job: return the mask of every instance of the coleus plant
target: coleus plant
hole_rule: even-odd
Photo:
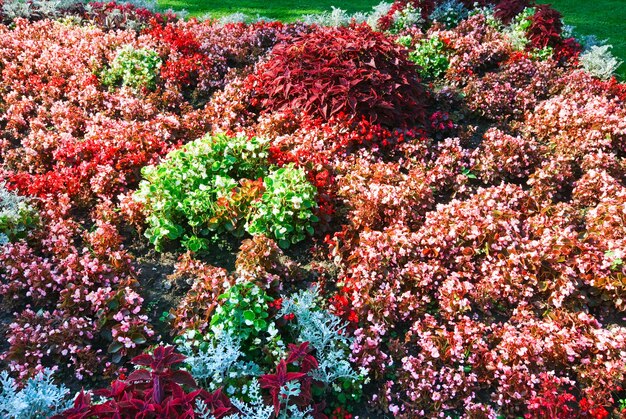
[[[212,393],[197,388],[195,380],[188,372],[173,368],[185,360],[184,356],[174,352],[174,347],[159,346],[150,354],[143,354],[133,358],[132,363],[140,367],[131,373],[126,380],[114,380],[109,388],[95,391],[94,394],[109,399],[102,403],[94,403],[89,394],[82,392],[76,397],[73,407],[54,418],[61,419],[79,419],[92,417],[105,418],[193,418],[196,400],[202,400],[216,419],[235,412],[227,397],[218,390]]]
[[[246,80],[246,87],[252,91],[252,104],[260,110],[270,111],[287,110],[299,110],[312,117],[328,120],[343,113],[350,118],[355,117],[359,121],[363,115],[371,122],[376,122],[394,127],[412,126],[424,123],[427,95],[416,74],[414,65],[408,61],[404,50],[383,34],[374,31],[368,26],[364,24],[336,28],[320,27],[308,32],[291,37],[274,47],[268,61],[258,67],[257,71]]]

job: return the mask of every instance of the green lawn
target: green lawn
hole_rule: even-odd
[[[563,14],[565,23],[570,25],[574,25],[579,33],[585,35],[595,35],[600,39],[608,39],[610,44],[614,45],[613,54],[626,62],[626,0],[553,0],[548,3],[550,3]],[[626,63],[619,68],[619,73],[626,79]]]
[[[329,0],[200,0],[159,0],[159,5],[165,8],[186,9],[192,16],[200,16],[209,13],[215,16],[222,16],[237,12],[242,12],[252,16],[260,15],[265,17],[287,21],[293,20],[305,14],[318,13],[329,9],[333,6],[353,12],[370,10],[373,5],[378,4],[381,0],[353,0],[347,1]],[[584,35],[594,34],[601,39],[608,39],[610,43],[614,45],[613,54],[626,61],[626,0],[546,0],[563,13],[565,22],[576,27],[578,32]],[[620,74],[626,78],[626,63],[620,67]]]
[[[185,9],[193,16],[200,16],[209,13],[217,17],[238,12],[242,12],[252,16],[260,15],[268,18],[286,21],[292,21],[306,14],[311,14],[329,10],[334,6],[351,12],[362,11],[368,11],[382,0],[354,0],[348,1],[326,0],[221,0],[201,0],[197,1],[191,0],[159,0],[159,5],[164,8]]]

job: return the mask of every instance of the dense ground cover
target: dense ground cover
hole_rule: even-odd
[[[0,283],[2,336],[0,414],[8,417],[115,418],[198,417],[202,418],[499,417],[621,417],[626,405],[626,87],[611,76],[617,64],[607,47],[569,36],[556,9],[524,0],[470,2],[415,0],[383,5],[370,14],[327,13],[303,23],[190,21],[130,5],[4,2],[0,38]]]

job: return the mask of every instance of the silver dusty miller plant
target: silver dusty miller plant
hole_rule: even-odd
[[[579,60],[582,68],[594,76],[604,80],[610,79],[615,73],[622,63],[623,62],[614,56],[611,51],[613,45],[594,45],[590,47],[580,55]]]
[[[240,340],[227,331],[219,331],[213,335],[209,341],[202,344],[201,348],[194,348],[189,341],[184,341],[179,347],[180,352],[187,357],[185,363],[189,372],[200,385],[211,390],[215,390],[223,386],[230,379],[240,377],[259,376],[263,373],[260,368],[252,362],[247,362],[240,359],[244,356],[241,351]],[[235,389],[227,387],[226,392],[229,396],[233,394]]]
[[[46,369],[26,382],[23,388],[19,389],[15,380],[9,376],[7,371],[0,372],[0,385],[2,388],[0,395],[0,416],[4,418],[17,419],[35,419],[46,418],[64,411],[70,408],[72,403],[72,399],[68,398],[69,390],[63,385],[57,386],[53,381],[53,370]]]
[[[294,314],[296,321],[295,326],[299,342],[309,342],[309,345],[315,349],[319,367],[310,373],[313,378],[325,384],[330,384],[339,379],[358,379],[359,375],[350,365],[348,352],[351,340],[345,332],[347,325],[338,317],[324,310],[318,309],[319,290],[315,287],[308,290],[303,290],[292,296],[284,298],[282,307],[279,315]]]

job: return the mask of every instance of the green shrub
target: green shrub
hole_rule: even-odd
[[[280,246],[285,248],[304,239],[307,233],[313,235],[313,224],[319,220],[312,211],[316,206],[316,188],[307,180],[305,171],[290,164],[271,173],[264,180],[265,192],[260,200],[253,202],[251,216],[246,228],[250,234],[263,234],[277,240]]]
[[[230,232],[237,236],[243,234],[243,220],[247,214],[250,202],[262,194],[262,183],[248,180],[264,176],[267,172],[267,141],[256,138],[248,139],[244,137],[229,138],[223,135],[208,135],[169,153],[165,160],[159,166],[147,166],[141,170],[144,178],[135,194],[135,200],[144,203],[149,226],[145,234],[159,250],[164,240],[176,240],[181,239],[184,246],[191,250],[196,251],[206,247],[210,238],[225,232]]]
[[[153,50],[144,48],[136,49],[129,45],[127,45],[120,50],[108,69],[104,69],[100,75],[101,82],[104,86],[108,86],[112,87],[117,86],[128,87],[136,91],[146,88],[152,90],[156,88],[157,80],[162,61],[157,52]]]
[[[312,223],[319,221],[314,214],[316,189],[307,179],[304,171],[291,165],[272,171],[267,159],[269,146],[266,140],[255,138],[249,139],[242,137],[231,138],[223,135],[209,135],[170,153],[160,165],[145,167],[142,172],[144,178],[134,196],[136,201],[143,203],[149,226],[145,234],[159,251],[166,240],[179,240],[188,249],[194,251],[208,248],[210,241],[227,232],[239,238],[247,231],[252,234],[264,234],[279,241],[280,246],[285,247],[304,239],[307,233],[313,234]]]
[[[217,307],[215,312],[211,319],[210,323],[214,332],[224,332],[233,336],[243,342],[256,338],[262,333],[267,332],[270,325],[268,322],[268,302],[274,301],[259,286],[251,282],[242,282],[234,285],[218,298],[223,301],[221,305]]]
[[[426,39],[417,44],[416,49],[409,54],[409,59],[420,67],[419,72],[424,79],[432,80],[440,77],[446,72],[449,66],[449,59],[447,53],[447,46],[442,40],[437,37]]]

